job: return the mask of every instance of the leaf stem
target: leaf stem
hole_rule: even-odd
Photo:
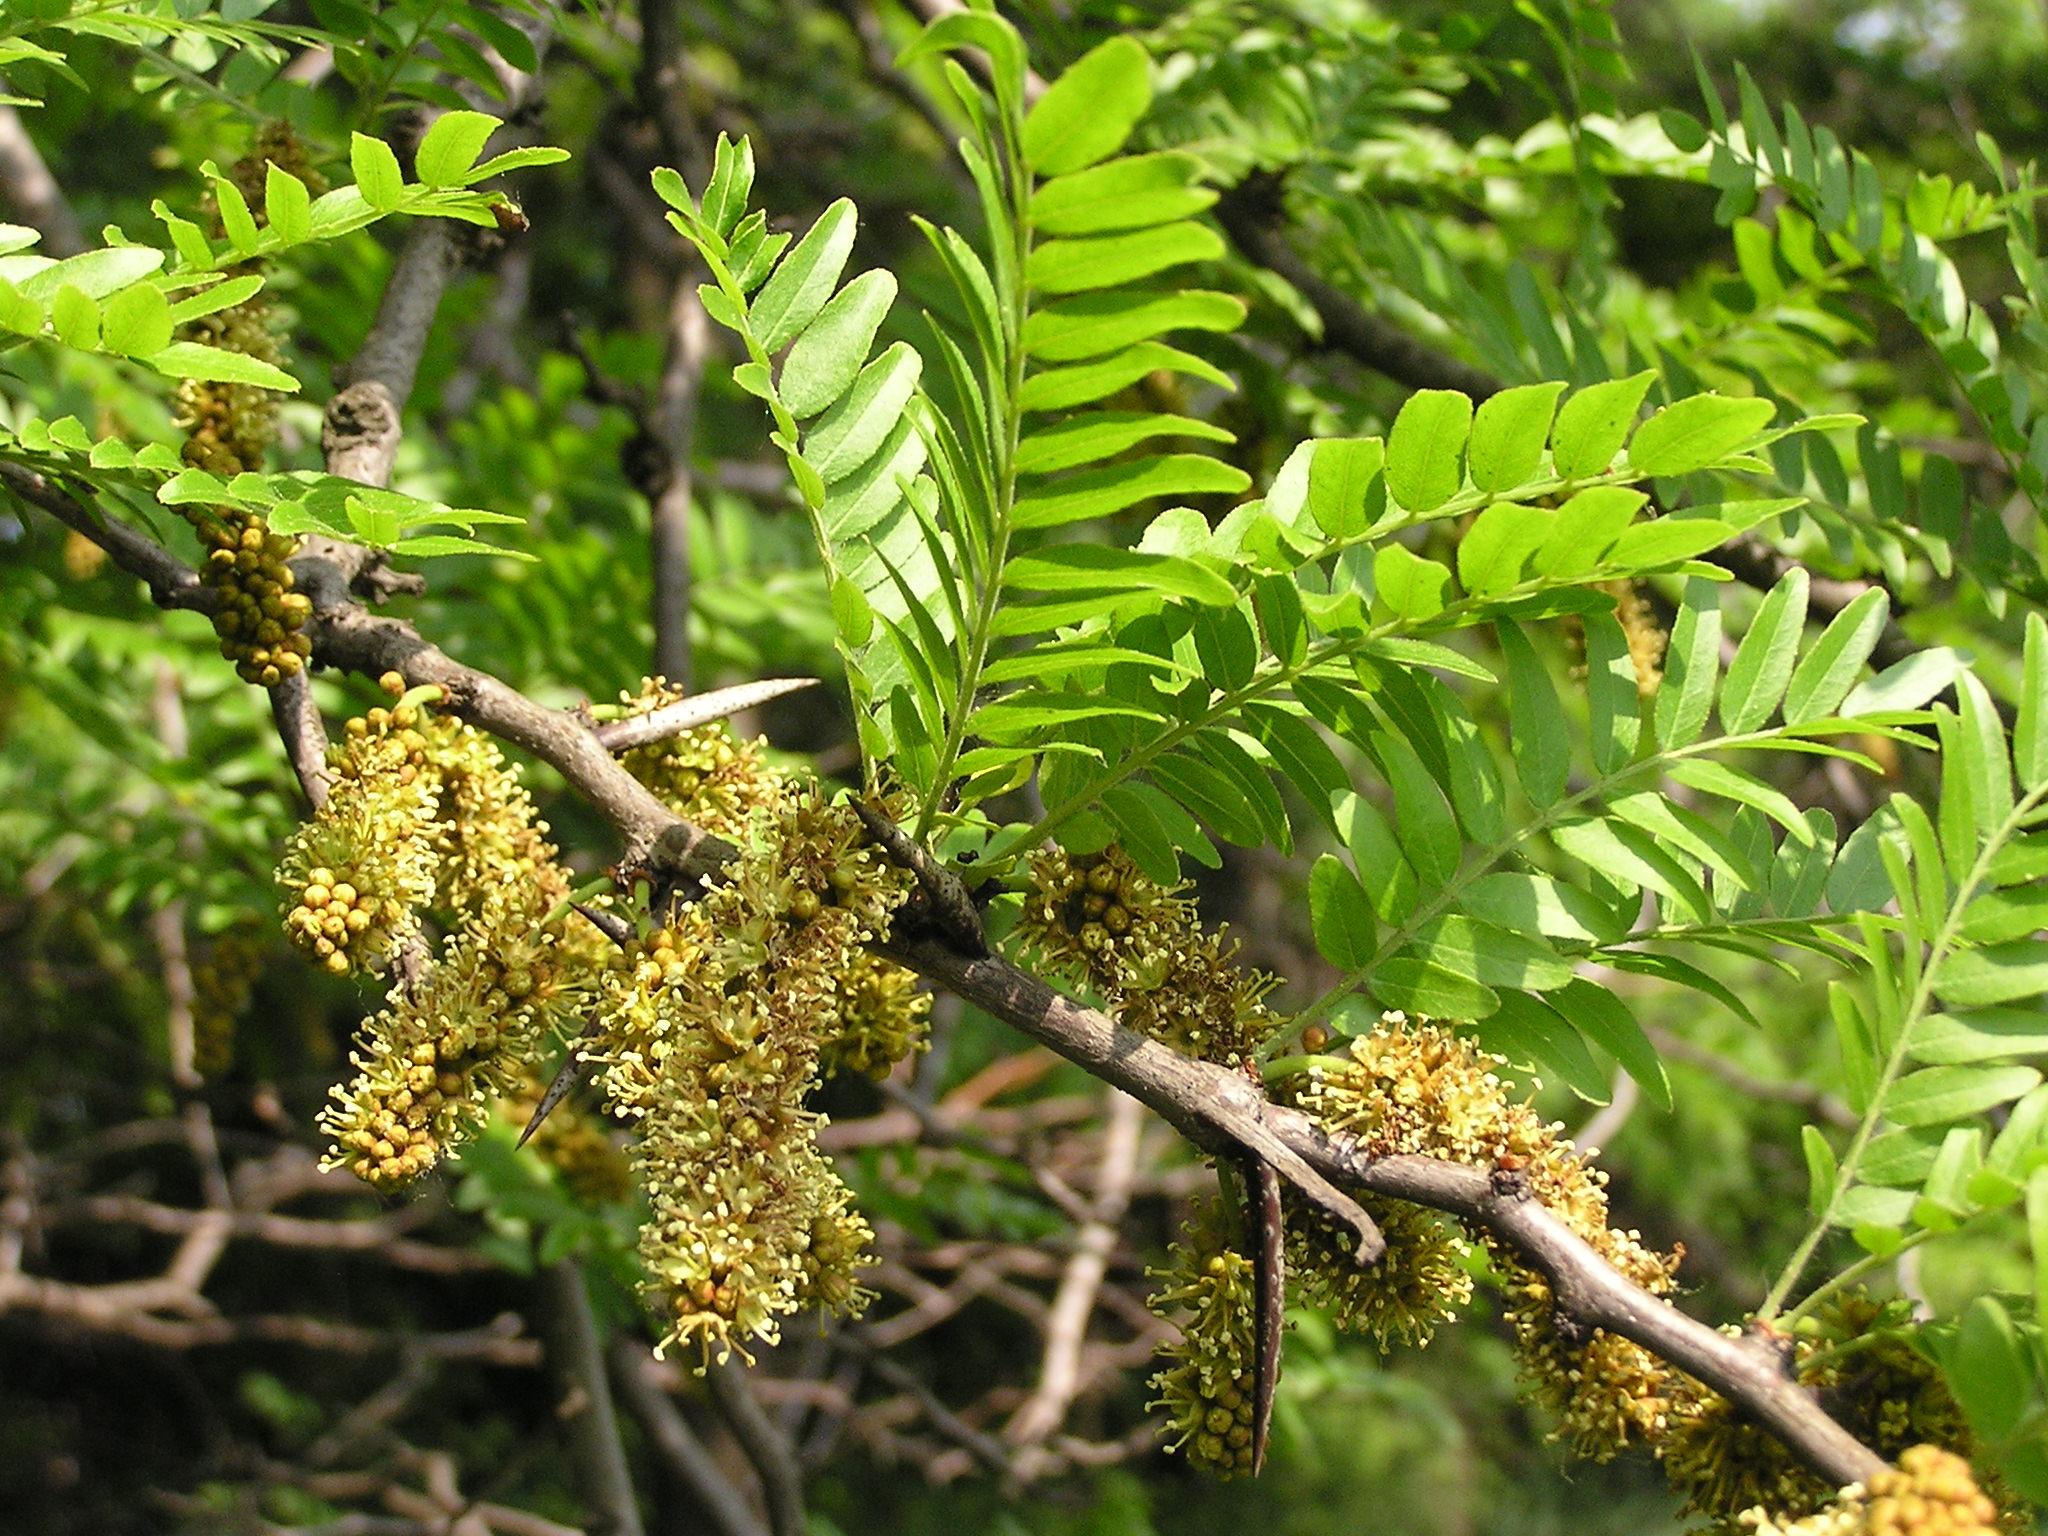
[[[1855,1184],[1861,1160],[1883,1115],[1888,1096],[1902,1069],[1915,1028],[1931,1002],[1939,967],[1959,938],[1964,910],[1988,875],[1992,859],[2025,824],[2036,808],[2048,799],[2048,783],[2044,783],[2024,795],[1985,842],[1951,900],[1941,927],[1930,943],[1906,1009],[1896,1027],[1895,1036],[1852,1139],[1840,1159],[1826,1206],[1793,1252],[1756,1315],[1762,1323],[1775,1318],[1829,1230],[1836,1224],[1842,1200]]]

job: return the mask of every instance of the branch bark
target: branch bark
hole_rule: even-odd
[[[558,1395],[556,1412],[588,1512],[591,1536],[643,1536],[643,1526],[613,1408],[604,1355],[579,1263],[568,1258],[541,1267],[532,1315]]]
[[[650,1353],[634,1340],[616,1336],[606,1356],[620,1401],[638,1424],[662,1462],[688,1490],[721,1536],[770,1536],[738,1488],[733,1485],[672,1400],[652,1378]]]
[[[42,236],[40,253],[59,259],[82,253],[88,246],[80,224],[14,106],[0,104],[0,197],[12,213]]]
[[[1148,1104],[1202,1145],[1272,1139],[1327,1178],[1453,1214],[1485,1228],[1522,1253],[1549,1280],[1559,1310],[1586,1328],[1601,1328],[1632,1340],[1735,1400],[1837,1487],[1882,1471],[1884,1462],[1832,1419],[1812,1394],[1795,1384],[1766,1355],[1699,1322],[1630,1283],[1537,1202],[1496,1182],[1486,1170],[1417,1156],[1375,1158],[1328,1136],[1304,1113],[1269,1101],[1245,1080],[1222,1068],[1190,1059],[1052,991],[1044,983],[1001,958],[969,959],[928,943],[891,956]]]
[[[730,1360],[710,1363],[705,1374],[715,1405],[760,1478],[772,1536],[804,1536],[807,1527],[801,1471],[788,1440],[766,1414],[753,1392],[745,1368]]]

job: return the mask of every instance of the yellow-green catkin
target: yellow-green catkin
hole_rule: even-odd
[[[1512,1169],[1527,1179],[1531,1194],[1631,1280],[1657,1296],[1674,1289],[1677,1258],[1647,1249],[1636,1232],[1609,1228],[1604,1175],[1587,1163],[1555,1125],[1543,1123],[1525,1103],[1511,1099],[1498,1071],[1506,1064],[1448,1030],[1392,1012],[1370,1033],[1353,1040],[1349,1058],[1316,1063],[1293,1082],[1296,1101],[1332,1130],[1353,1136],[1371,1154],[1414,1153],[1496,1170]],[[1514,1333],[1528,1389],[1557,1419],[1560,1433],[1580,1455],[1606,1460],[1630,1443],[1657,1441],[1663,1433],[1677,1378],[1661,1361],[1630,1341],[1598,1329],[1581,1344],[1558,1334],[1549,1286],[1542,1276],[1488,1241],[1507,1288],[1506,1315]]]
[[[1745,1512],[1736,1527],[1755,1536],[1998,1536],[2001,1517],[1996,1503],[1978,1484],[1966,1459],[1930,1443],[1907,1448],[1892,1467],[1872,1477],[1867,1486],[1852,1485],[1819,1511],[1793,1519],[1760,1507]]]
[[[764,781],[761,802],[738,831],[742,852],[722,883],[630,947],[611,970],[602,1001],[601,1080],[616,1111],[637,1123],[637,1161],[651,1204],[639,1247],[651,1290],[663,1298],[665,1337],[718,1357],[778,1338],[781,1319],[806,1304],[852,1312],[869,1298],[857,1280],[871,1232],[815,1140],[820,1120],[804,1103],[819,1079],[823,1049],[841,1032],[845,979],[865,962],[864,945],[886,934],[891,914],[907,893],[908,877],[867,845],[858,819],[814,784],[778,777]]]
[[[839,981],[837,1031],[824,1045],[820,1064],[825,1076],[852,1072],[880,1080],[898,1063],[928,1048],[932,996],[918,987],[915,973],[870,954],[861,954]]]
[[[1220,1240],[1220,1213],[1213,1211],[1192,1226],[1184,1241],[1171,1245],[1165,1266],[1147,1272],[1162,1283],[1147,1303],[1156,1314],[1181,1317],[1179,1336],[1158,1351],[1162,1367],[1150,1382],[1157,1396],[1152,1405],[1165,1413],[1168,1449],[1182,1454],[1191,1465],[1226,1479],[1251,1473],[1253,1457],[1255,1326],[1255,1277],[1252,1261]]]
[[[767,763],[763,740],[737,740],[723,724],[714,722],[685,729],[661,741],[629,749],[619,759],[626,770],[679,815],[721,837],[732,838],[743,832],[754,812],[770,805],[784,776]],[[637,693],[621,693],[622,710],[627,719],[683,699],[688,695],[659,678],[649,678]]]
[[[269,944],[257,921],[238,922],[211,941],[192,968],[193,1000],[194,1065],[203,1077],[217,1077],[227,1072],[233,1063],[237,1023],[248,1005],[261,974]]]
[[[490,1100],[519,1092],[545,1052],[548,1035],[596,985],[613,959],[609,942],[565,906],[571,882],[514,767],[482,732],[434,709],[436,689],[406,690],[402,677],[390,673],[380,681],[395,701],[350,720],[331,754],[329,798],[289,846],[281,877],[291,898],[286,931],[329,970],[381,967],[401,944],[412,947],[408,973],[358,1037],[353,1080],[337,1088],[322,1123],[334,1141],[329,1161],[386,1188],[421,1174],[476,1130]],[[435,911],[451,929],[435,955],[420,938],[419,913]]]
[[[398,1187],[419,1176],[479,1127],[491,1100],[514,1093],[538,1061],[567,989],[549,934],[536,929],[520,933],[504,922],[479,920],[450,936],[422,977],[395,985],[384,1009],[362,1027],[352,1059],[357,1074],[334,1091],[320,1123],[333,1145],[325,1166],[343,1166],[377,1187]]]
[[[1091,986],[1127,1026],[1199,1059],[1236,1067],[1247,1065],[1280,1022],[1263,1004],[1274,979],[1236,963],[1237,945],[1221,931],[1204,932],[1186,886],[1163,887],[1148,877],[1117,847],[1096,854],[1074,855],[1052,849],[1035,856],[1018,931],[1026,944],[1051,966]]]
[[[336,975],[383,968],[396,948],[418,932],[418,914],[434,897],[436,866],[431,835],[435,802],[430,779],[412,770],[397,743],[386,741],[352,755],[348,770],[336,779],[326,800],[289,840],[277,877],[286,898],[285,931],[293,943],[324,969]]]
[[[310,643],[302,631],[312,611],[306,598],[296,591],[288,562],[299,546],[296,539],[272,533],[261,514],[232,507],[182,508],[207,550],[200,579],[219,596],[213,623],[224,658],[234,663],[243,680],[270,688],[301,671],[310,655]],[[175,422],[185,433],[184,461],[223,479],[260,469],[277,433],[275,393],[249,384],[187,379],[178,384]],[[266,295],[260,292],[240,303],[184,323],[179,338],[247,356],[274,366],[282,362]],[[271,124],[260,133],[256,147],[236,165],[230,176],[263,220],[262,186],[270,163],[296,172],[317,190],[320,183],[305,162],[304,152],[285,124]]]
[[[1397,1346],[1420,1347],[1427,1344],[1439,1326],[1454,1320],[1471,1299],[1474,1281],[1466,1261],[1471,1245],[1459,1225],[1424,1208],[1403,1202],[1362,1195],[1358,1201],[1386,1239],[1386,1252],[1378,1262],[1361,1267],[1353,1256],[1354,1237],[1333,1227],[1327,1218],[1289,1191],[1285,1204],[1287,1274],[1301,1300],[1325,1312],[1338,1327],[1371,1338],[1383,1352]]]

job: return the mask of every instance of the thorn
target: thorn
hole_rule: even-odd
[[[517,1139],[516,1146],[523,1147],[545,1119],[574,1088],[581,1079],[585,1065],[580,1053],[580,1047],[600,1034],[600,1021],[592,1019],[572,1046],[547,1087],[529,1120]]]
[[[1255,1476],[1263,1469],[1279,1375],[1285,1304],[1285,1258],[1280,1174],[1262,1158],[1251,1156],[1246,1159],[1248,1247],[1254,1258],[1255,1288],[1255,1356],[1253,1382],[1252,1471]]]
[[[571,903],[573,909],[593,925],[616,945],[624,948],[633,935],[633,927],[628,921],[616,914],[593,908],[583,903]]]
[[[899,825],[871,807],[855,800],[852,807],[870,837],[895,863],[913,873],[926,903],[930,925],[957,951],[975,957],[987,956],[990,952],[979,909],[965,883]]]
[[[784,678],[759,680],[690,696],[639,715],[632,715],[598,725],[594,733],[601,744],[614,753],[664,740],[692,727],[716,721],[779,698],[819,685],[817,678]]]

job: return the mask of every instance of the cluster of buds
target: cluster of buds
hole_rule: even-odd
[[[1196,1224],[1186,1242],[1171,1245],[1165,1267],[1147,1272],[1163,1283],[1147,1304],[1154,1312],[1184,1314],[1178,1339],[1159,1351],[1165,1367],[1152,1378],[1156,1406],[1167,1415],[1168,1448],[1184,1455],[1190,1463],[1225,1479],[1252,1472],[1255,1406],[1254,1371],[1255,1278],[1252,1261],[1216,1239],[1216,1212]]]
[[[827,1076],[849,1071],[880,1080],[898,1063],[929,1047],[931,995],[918,989],[914,972],[863,952],[841,978],[838,996],[838,1032],[825,1043],[820,1065]]]
[[[1602,589],[1615,597],[1615,615],[1625,635],[1640,697],[1647,699],[1655,695],[1661,682],[1669,636],[1650,601],[1645,584],[1633,579],[1622,579],[1603,584]]]
[[[842,1031],[850,979],[866,964],[865,945],[884,934],[909,880],[868,845],[857,817],[815,785],[776,776],[763,781],[760,805],[740,830],[742,852],[720,885],[627,948],[611,971],[601,1004],[603,1082],[615,1110],[638,1123],[638,1164],[651,1204],[640,1247],[651,1288],[663,1296],[668,1324],[662,1343],[681,1341],[719,1355],[778,1337],[781,1318],[806,1305],[857,1311],[869,1296],[856,1279],[872,1232],[815,1140],[820,1120],[804,1103],[820,1077],[823,1051]]]
[[[432,709],[440,690],[431,686],[409,691],[395,672],[380,681],[395,702],[347,721],[343,743],[331,755],[330,766],[340,782],[389,779],[425,790],[433,809],[422,833],[430,847],[436,884],[429,903],[437,912],[475,918],[490,903],[517,894],[536,915],[552,910],[565,898],[571,885],[528,792],[493,740],[467,723]],[[592,959],[604,952],[591,945]]]
[[[225,479],[242,472],[259,470],[277,435],[277,413],[274,392],[251,384],[186,379],[176,391],[174,424],[187,434],[182,453],[186,463]],[[283,356],[271,326],[268,301],[261,292],[244,301],[181,325],[178,339],[240,354],[277,367]]]
[[[1908,1447],[1893,1467],[1872,1477],[1866,1486],[1851,1485],[1824,1509],[1803,1518],[1785,1521],[1761,1508],[1744,1512],[1738,1528],[1755,1536],[1999,1536],[2000,1514],[1995,1501],[1980,1488],[1966,1459],[1932,1444]]]
[[[293,834],[277,876],[287,899],[284,924],[288,939],[324,969],[335,975],[382,968],[396,947],[417,933],[417,912],[433,897],[435,869],[431,846],[425,834],[434,803],[425,785],[417,780],[402,784],[394,775],[382,774],[337,782],[318,811]]]
[[[203,1076],[212,1077],[225,1073],[233,1062],[236,1024],[248,1005],[261,972],[268,943],[254,921],[236,924],[214,939],[192,969],[194,1066]]]
[[[1196,1058],[1233,1066],[1246,1065],[1279,1024],[1263,1002],[1274,979],[1236,964],[1236,944],[1220,931],[1204,932],[1186,886],[1163,887],[1144,874],[1120,848],[1082,856],[1049,849],[1034,857],[1020,925],[1021,936],[1049,965],[1090,985],[1128,1026]]]
[[[1403,1202],[1364,1197],[1359,1201],[1386,1241],[1386,1252],[1377,1263],[1362,1266],[1355,1261],[1353,1237],[1290,1192],[1285,1204],[1288,1275],[1295,1281],[1301,1300],[1326,1313],[1337,1326],[1372,1339],[1383,1352],[1397,1346],[1420,1347],[1428,1343],[1439,1325],[1453,1321],[1471,1298],[1474,1279],[1466,1261],[1472,1246],[1456,1224],[1424,1208]]]
[[[685,729],[660,741],[631,748],[620,756],[621,765],[676,813],[717,835],[731,839],[743,833],[753,812],[771,805],[782,775],[767,763],[763,740],[739,741],[722,724],[712,723]],[[637,693],[621,693],[617,714],[629,719],[688,697],[661,678],[648,678]]]
[[[222,598],[214,622],[223,655],[246,681],[271,687],[302,670],[311,649],[301,630],[310,616],[310,603],[294,590],[288,561],[297,550],[297,540],[272,533],[261,515],[226,507],[186,512],[208,550],[201,577]],[[186,463],[222,478],[259,470],[278,433],[274,393],[250,384],[186,378],[177,387],[174,422],[186,435],[182,453]],[[178,338],[246,356],[275,366],[283,362],[266,297],[261,291],[243,302],[185,322]],[[309,167],[305,151],[287,124],[277,121],[260,130],[254,148],[234,166],[230,177],[262,220],[266,168],[273,163],[300,176],[316,194],[325,184]]]
[[[200,573],[202,583],[218,595],[219,605],[212,620],[224,659],[232,661],[243,680],[270,688],[301,671],[310,655],[310,642],[302,630],[312,611],[308,598],[294,590],[294,575],[288,564],[298,540],[271,532],[262,516],[241,509],[219,508],[202,515],[194,508],[187,511],[207,551]]]

